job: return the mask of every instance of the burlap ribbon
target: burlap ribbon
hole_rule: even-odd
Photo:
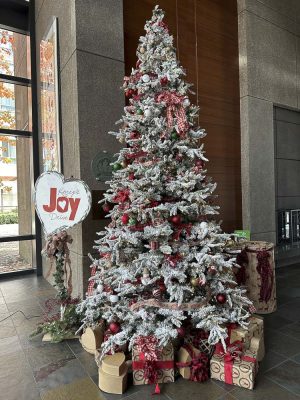
[[[140,301],[131,305],[130,307],[131,311],[134,311],[145,306],[165,309],[174,310],[181,310],[185,311],[198,309],[207,305],[211,297],[209,294],[206,299],[201,302],[195,303],[183,303],[179,304],[176,302],[162,302],[153,298],[145,300]]]
[[[183,106],[184,97],[175,92],[168,91],[164,91],[155,98],[158,103],[165,103],[167,108],[167,126],[169,129],[173,128],[173,119],[175,115],[177,120],[177,124],[181,137],[185,134],[189,127],[189,123],[188,123],[184,107]]]
[[[53,268],[53,261],[58,259],[58,257],[63,257],[64,263],[64,272],[66,285],[68,294],[71,295],[72,291],[72,272],[70,256],[70,252],[67,244],[72,244],[73,240],[70,234],[69,236],[66,231],[62,231],[52,235],[47,238],[45,246],[42,252],[44,254],[50,259],[50,267],[46,276],[46,279],[49,278]],[[69,273],[67,272],[69,268]]]

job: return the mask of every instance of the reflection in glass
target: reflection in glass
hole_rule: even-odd
[[[2,244],[0,241],[0,274],[5,273],[18,271],[23,270],[31,269],[34,265],[33,260],[33,240],[27,240],[25,241],[3,242]]]
[[[0,138],[0,238],[10,236],[32,234],[32,217],[33,213],[32,196],[32,142],[31,138],[2,135]]]
[[[60,168],[59,133],[59,114],[58,101],[58,71],[57,64],[58,60],[57,55],[57,21],[55,18],[45,38],[40,42],[40,68],[41,90],[41,126],[42,132],[43,164],[43,170],[48,171],[53,170],[60,171],[61,167]]]

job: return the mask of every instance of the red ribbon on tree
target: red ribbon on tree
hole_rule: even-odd
[[[176,267],[177,263],[181,260],[182,256],[181,258],[180,254],[176,254],[174,255],[170,255],[166,256],[166,257],[168,261],[170,266],[172,267]]]
[[[88,285],[87,295],[89,296],[93,295],[93,293],[95,281],[94,279],[90,279]],[[91,278],[96,275],[95,274],[97,269],[96,265],[93,265],[91,269]]]
[[[266,250],[261,250],[257,252],[257,257],[258,263],[256,268],[261,277],[260,297],[260,301],[268,302],[269,301],[271,297],[274,280],[274,278],[273,271],[269,262],[270,253]]]
[[[129,199],[130,191],[129,189],[121,189],[123,190],[119,190],[116,195],[113,199],[114,202],[118,203],[122,203],[128,200]]]
[[[193,223],[181,223],[183,224],[178,224],[175,229],[177,229],[176,230],[173,235],[173,240],[179,240],[180,236],[180,234],[184,231],[186,231],[186,234],[189,235],[191,234],[192,224]]]
[[[209,360],[208,356],[204,353],[200,352],[199,354],[195,354],[191,346],[190,346],[186,344],[182,346],[189,354],[192,360],[185,363],[181,362],[176,363],[177,368],[183,368],[187,367],[190,368],[190,380],[192,381],[199,382],[203,382],[209,379]]]
[[[224,365],[225,383],[233,384],[233,365],[235,360],[241,360],[249,362],[256,363],[256,358],[248,356],[243,355],[242,350],[243,352],[243,343],[240,341],[236,341],[227,347],[226,353],[221,343],[217,343],[215,353],[222,356],[224,360]]]
[[[179,129],[181,136],[185,134],[189,127],[189,125],[183,105],[184,96],[182,96],[175,92],[165,91],[156,96],[156,101],[159,103],[165,103],[167,108],[167,125],[169,129],[173,128],[173,117],[175,116],[177,120],[177,125]]]

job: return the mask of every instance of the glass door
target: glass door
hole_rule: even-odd
[[[33,180],[33,171],[31,94],[30,39],[28,35],[18,33],[5,29],[0,29],[0,274],[15,273],[34,269],[36,265],[35,256],[35,237],[34,208],[32,202]]]

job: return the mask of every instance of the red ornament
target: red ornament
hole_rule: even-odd
[[[125,92],[125,96],[128,98],[132,97],[133,93],[134,95],[134,90],[133,89],[129,89]]]
[[[129,172],[128,178],[131,182],[132,181],[135,179],[135,176],[133,172],[131,172],[130,174]]]
[[[105,203],[102,207],[103,211],[106,213],[108,213],[111,209],[112,208],[110,204],[109,203]]]
[[[165,85],[169,83],[167,82],[169,82],[167,77],[162,77],[160,80],[161,85]]]
[[[123,214],[121,218],[121,220],[124,225],[128,223],[129,221],[129,215],[127,214]]]
[[[219,304],[224,304],[226,301],[226,295],[221,293],[220,293],[216,295],[216,299]]]
[[[209,266],[208,269],[208,273],[213,276],[214,275],[217,273],[216,267],[212,265],[213,266]]]
[[[195,161],[195,165],[198,167],[203,168],[205,164],[203,160],[199,159]]]
[[[175,215],[170,218],[170,219],[173,224],[180,224],[182,220],[181,215]]]
[[[184,336],[185,338],[185,333],[186,333],[185,329],[183,327],[179,327],[178,329],[177,327],[178,336],[183,338]]]
[[[159,286],[159,290],[162,292],[160,293],[165,293],[166,291],[166,287],[164,283],[160,283]]]
[[[138,139],[140,136],[139,132],[135,131],[132,131],[130,134],[130,139]]]
[[[111,322],[109,325],[109,330],[114,334],[118,333],[119,332],[121,328],[119,323],[117,322]]]
[[[182,161],[183,159],[183,155],[179,153],[175,155],[177,156],[174,158],[178,161]]]

